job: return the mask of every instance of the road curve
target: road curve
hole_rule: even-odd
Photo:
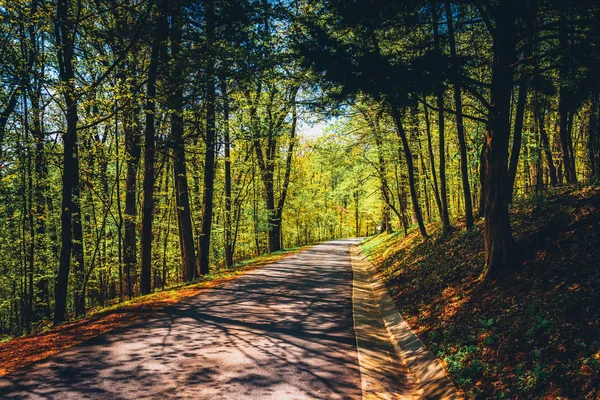
[[[352,314],[352,271],[348,247],[359,240],[349,239],[321,244],[244,275],[145,319],[87,341],[0,379],[0,398],[63,399],[101,398],[106,399],[155,398],[228,399],[361,399],[361,384]]]

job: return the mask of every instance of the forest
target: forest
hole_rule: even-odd
[[[511,231],[510,211],[517,199],[538,198],[557,188],[595,185],[600,178],[600,2],[589,0],[388,1],[296,0],[17,0],[0,2],[0,268],[0,337],[11,337],[84,316],[86,312],[199,279],[264,254],[336,238],[369,236],[382,232],[418,232],[421,241],[428,241],[433,232],[469,231],[482,220],[486,264],[479,279],[491,283],[509,272],[523,250]],[[314,124],[319,133],[306,134]]]

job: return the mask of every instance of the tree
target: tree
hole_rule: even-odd
[[[169,3],[165,0],[161,0],[155,10],[155,18],[152,48],[147,76],[147,87],[145,112],[146,116],[144,137],[145,141],[144,154],[144,170],[142,214],[141,247],[142,251],[141,259],[140,289],[142,294],[151,293],[152,245],[153,234],[152,230],[154,199],[155,171],[155,140],[156,86],[161,58],[160,53],[164,43],[167,28],[166,23]]]
[[[465,206],[465,211],[466,229],[473,227],[473,216],[471,194],[468,171],[468,165],[466,144],[464,130],[462,103],[460,81],[457,76],[459,67],[456,49],[456,43],[452,13],[452,9],[450,1],[445,1],[445,7],[448,33],[451,57],[454,74],[453,84],[454,88],[454,95],[456,115],[456,124],[459,143],[460,155],[460,166]]]
[[[482,6],[481,13],[492,17],[495,23],[494,29],[491,33],[493,37],[493,59],[490,92],[490,104],[488,122],[487,139],[485,151],[485,163],[484,180],[486,188],[485,194],[484,231],[486,258],[486,265],[485,278],[495,278],[509,265],[516,252],[516,245],[511,232],[508,208],[507,190],[508,180],[508,149],[510,133],[510,101],[514,71],[516,38],[515,33],[515,27],[517,11],[512,2],[501,0],[492,9]]]
[[[213,197],[214,193],[216,130],[216,96],[215,91],[216,81],[214,59],[210,58],[207,62],[206,73],[206,92],[207,100],[206,123],[206,143],[204,177],[204,183],[201,230],[198,253],[200,272],[203,275],[208,274],[209,270],[209,259],[212,221],[213,215]],[[207,47],[211,52],[214,48],[215,36],[215,21],[214,0],[208,0],[206,6],[206,25]]]
[[[78,114],[76,92],[74,84],[75,74],[73,63],[76,32],[75,28],[76,24],[72,17],[71,3],[67,0],[59,0],[57,4],[56,21],[57,28],[56,33],[57,55],[59,66],[59,76],[63,86],[63,95],[65,102],[67,127],[63,139],[63,174],[61,232],[61,248],[59,268],[55,291],[55,300],[54,323],[57,324],[65,320],[68,278],[71,265],[71,256],[75,261],[75,271],[76,291],[75,304],[76,316],[85,313],[85,297],[82,291],[84,270],[83,237],[81,222],[81,215],[79,181],[79,163],[77,131]]]
[[[182,5],[180,1],[172,1],[170,5],[171,13],[171,49],[172,65],[170,77],[170,85],[172,93],[170,100],[171,117],[171,131],[173,146],[173,150],[177,213],[177,218],[179,230],[182,265],[184,273],[185,280],[190,281],[196,278],[197,274],[194,250],[194,241],[192,229],[190,203],[189,198],[185,149],[183,135],[184,131],[183,108],[184,69],[181,51],[182,43]]]

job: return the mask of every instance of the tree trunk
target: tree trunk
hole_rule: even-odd
[[[598,94],[594,93],[591,97],[589,116],[588,133],[588,151],[590,166],[590,181],[594,183],[600,181],[600,103]]]
[[[47,264],[47,260],[45,248],[46,226],[46,198],[48,186],[48,169],[45,157],[45,137],[43,129],[43,113],[41,109],[41,82],[38,81],[35,88],[32,91],[31,99],[33,119],[33,136],[35,140],[35,197],[36,219],[37,223],[36,232],[38,255],[38,265],[44,268]],[[49,279],[42,273],[37,284],[37,291],[44,305],[44,314],[47,319],[51,316],[50,305]]]
[[[560,119],[559,132],[562,157],[566,181],[571,184],[577,183],[577,178],[575,170],[575,163],[569,126],[573,113],[573,96],[567,82],[570,78],[569,56],[566,54],[569,43],[566,18],[563,12],[561,18],[561,24],[559,34],[559,48],[561,53],[561,57],[559,71],[559,121]]]
[[[229,268],[233,266],[234,245],[234,241],[232,237],[232,195],[231,172],[231,158],[230,149],[231,145],[229,127],[229,102],[227,88],[227,78],[225,74],[221,82],[221,90],[223,98],[224,137],[224,153],[225,159],[224,163],[225,175],[225,255],[225,265]]]
[[[450,223],[447,196],[446,164],[445,160],[446,156],[445,143],[445,133],[444,108],[444,89],[441,85],[437,90],[436,97],[437,95],[439,146],[439,155],[440,195],[441,204],[442,208],[441,217],[444,232],[450,230]],[[439,41],[437,5],[432,5],[433,15],[433,29],[435,48],[441,52]]]
[[[527,101],[528,83],[527,71],[522,68],[521,75],[519,82],[519,87],[514,127],[514,131],[512,148],[510,156],[509,171],[509,179],[507,196],[509,203],[512,203],[519,158],[521,149],[523,125],[526,103]],[[526,23],[528,32],[528,36],[524,51],[523,62],[532,57],[533,43],[533,32],[535,16],[534,17],[535,9],[529,9]]]
[[[134,295],[133,290],[133,284],[136,278],[131,275],[136,270],[137,264],[137,237],[136,224],[138,216],[137,213],[137,201],[136,197],[137,189],[137,176],[141,152],[140,142],[141,136],[137,115],[138,108],[137,104],[125,106],[124,114],[124,126],[125,144],[127,155],[127,162],[125,198],[125,224],[123,246],[124,258],[123,262],[125,271],[126,289],[126,296],[131,299]],[[135,102],[133,90],[130,94],[132,97],[131,102]]]
[[[420,233],[424,240],[428,238],[420,207],[418,202],[418,198],[415,183],[413,160],[404,128],[403,128],[400,111],[398,109],[394,104],[390,104],[393,118],[397,129],[397,133],[402,142],[404,154],[406,160],[408,171],[409,185],[411,197],[411,201],[413,206],[413,212],[418,224]]]
[[[512,150],[510,156],[509,171],[508,169],[509,179],[507,196],[509,203],[512,203],[519,158],[521,149],[523,124],[527,93],[527,86],[528,86],[526,77],[522,77],[519,82],[519,88],[515,120]]]
[[[508,179],[508,149],[510,133],[510,99],[512,87],[515,40],[513,36],[515,17],[511,2],[504,0],[499,2],[496,12],[496,28],[494,40],[491,91],[491,97],[487,137],[487,145],[485,151],[485,217],[484,232],[486,263],[486,268],[483,279],[494,279],[507,268],[516,251],[516,245],[512,236],[508,211],[507,191]]]
[[[211,232],[213,211],[213,201],[215,166],[215,137],[216,133],[215,116],[215,73],[214,58],[211,57],[208,61],[207,67],[206,124],[206,141],[203,196],[201,229],[200,236],[198,254],[200,274],[204,275],[209,273],[209,259]],[[214,0],[207,0],[206,7],[207,35],[208,47],[211,51],[214,50]]]
[[[171,87],[172,95],[170,99],[171,113],[171,131],[173,146],[174,165],[178,228],[179,232],[182,267],[184,274],[184,280],[189,281],[195,279],[197,275],[193,233],[191,219],[185,150],[185,146],[183,138],[184,129],[183,110],[183,63],[180,55],[182,43],[182,27],[181,0],[174,0],[170,2],[172,23],[171,30],[171,56],[173,60],[171,71]]]
[[[355,236],[358,237],[360,236],[360,232],[359,211],[359,192],[358,190],[354,190],[353,197],[354,197],[355,213]]]
[[[473,227],[473,215],[471,197],[471,192],[468,174],[468,165],[466,144],[464,132],[464,128],[462,108],[462,103],[460,83],[458,76],[458,63],[453,23],[452,18],[452,12],[450,2],[446,1],[445,5],[448,28],[448,32],[450,44],[451,57],[453,66],[454,74],[453,84],[454,88],[454,96],[456,111],[456,115],[457,133],[459,142],[460,158],[460,164],[463,192],[465,204],[465,213],[466,229]]]
[[[534,109],[534,118],[538,127],[540,136],[540,144],[544,153],[549,174],[550,178],[550,182],[551,186],[556,186],[559,182],[557,171],[553,161],[552,151],[551,150],[548,136],[546,131],[545,124],[545,110],[541,108],[541,103],[539,99],[539,94],[536,94],[535,98],[536,98]]]
[[[424,107],[424,114],[426,125],[427,142],[428,148],[428,152],[430,160],[430,164],[432,173],[432,180],[434,197],[440,218],[440,220],[443,213],[438,184],[436,172],[435,162],[435,158],[433,150],[431,134],[431,129],[428,110],[426,105]]]
[[[277,155],[277,137],[274,130],[278,129],[284,121],[285,115],[279,118],[275,124],[272,120],[267,139],[266,156],[263,152],[259,138],[255,137],[253,144],[261,176],[265,190],[265,203],[268,214],[269,232],[268,230],[269,243],[268,241],[269,252],[273,252],[281,250],[282,246],[281,239],[282,214],[288,189],[291,172],[291,166],[296,137],[297,116],[296,105],[296,96],[298,91],[298,87],[291,89],[289,100],[292,110],[292,120],[290,132],[290,140],[285,163],[286,169],[279,199],[276,205],[275,198],[274,176],[275,158]]]
[[[480,191],[478,211],[478,217],[482,218],[485,213],[486,191],[485,176],[486,172],[486,149],[488,143],[484,142],[481,147],[479,158],[479,183]]]
[[[166,16],[168,4],[167,0],[162,0],[160,3],[154,31],[154,35],[147,78],[147,97],[145,109],[145,133],[143,193],[142,206],[141,256],[140,290],[142,295],[150,293],[151,289],[152,247],[153,231],[152,233],[155,176],[155,120],[156,98],[156,85],[160,56],[160,48],[164,40],[166,28]]]
[[[64,86],[63,91],[65,102],[67,127],[63,139],[63,179],[61,217],[61,249],[60,253],[58,275],[55,288],[55,302],[54,325],[58,324],[65,320],[68,279],[72,255],[75,259],[75,263],[76,292],[82,287],[83,279],[83,263],[82,238],[79,192],[79,167],[77,133],[78,114],[74,83],[75,75],[73,67],[74,49],[74,34],[75,24],[69,14],[69,0],[59,0],[57,4],[57,21],[56,38],[58,51],[59,71],[59,77]],[[84,304],[82,293],[76,293],[75,308],[80,313]]]

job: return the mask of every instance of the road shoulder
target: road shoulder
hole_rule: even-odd
[[[354,320],[362,383],[363,399],[408,399],[412,398],[455,399],[461,398],[439,362],[427,349],[402,318],[396,308],[382,281],[372,265],[360,251],[359,246],[355,245],[350,249],[353,274],[353,298]]]

